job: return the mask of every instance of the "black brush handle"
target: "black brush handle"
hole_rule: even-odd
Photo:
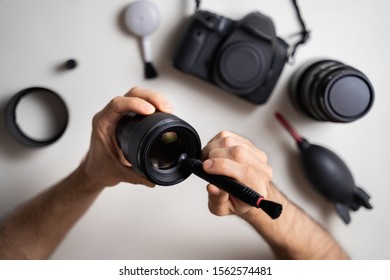
[[[260,208],[266,212],[271,218],[275,219],[280,216],[282,210],[282,206],[280,204],[270,201],[264,199],[264,197],[249,187],[242,184],[231,178],[226,176],[210,174],[206,173],[203,169],[203,162],[197,159],[187,158],[182,161],[189,167],[192,173],[225,191],[234,196],[243,202],[255,207]]]

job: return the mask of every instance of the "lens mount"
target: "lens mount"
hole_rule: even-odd
[[[228,45],[221,50],[219,56],[216,66],[217,73],[221,84],[227,86],[232,90],[234,90],[236,94],[243,95],[250,93],[262,84],[266,77],[266,70],[268,70],[269,66],[268,60],[255,44],[251,42],[235,42]]]

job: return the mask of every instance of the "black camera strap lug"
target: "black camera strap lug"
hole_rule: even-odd
[[[292,35],[291,37],[296,37],[294,36],[300,35],[300,39],[296,42],[293,44],[289,44],[290,49],[288,53],[288,62],[292,64],[294,61],[294,56],[299,46],[304,44],[306,43],[310,36],[310,32],[311,31],[307,30],[306,25],[303,19],[300,9],[298,5],[297,0],[291,0],[294,8],[295,9],[298,20],[302,30]],[[196,6],[195,11],[198,11],[200,8],[201,0],[195,0]]]

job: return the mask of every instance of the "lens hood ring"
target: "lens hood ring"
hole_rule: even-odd
[[[30,87],[20,91],[15,95],[11,98],[6,107],[5,113],[6,125],[10,133],[17,141],[26,146],[31,147],[37,148],[46,146],[51,144],[57,141],[64,133],[67,127],[69,120],[69,112],[67,106],[65,102],[59,94],[52,90],[44,87]],[[56,128],[56,132],[51,136],[43,139],[35,139],[26,134],[23,130],[18,123],[17,116],[17,108],[21,100],[27,96],[36,94],[38,92],[47,94],[51,97],[55,99],[56,103],[62,114],[61,116],[61,124]],[[57,115],[59,113],[56,111]]]

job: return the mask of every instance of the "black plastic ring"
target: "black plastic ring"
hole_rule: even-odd
[[[9,131],[12,136],[18,141],[22,144],[29,147],[43,147],[51,144],[58,140],[62,136],[66,129],[68,124],[69,118],[69,112],[65,102],[60,95],[53,91],[47,88],[41,87],[31,87],[22,90],[12,97],[10,101],[8,102],[5,113],[6,124]],[[21,99],[27,95],[35,94],[38,92],[43,92],[49,94],[53,97],[55,97],[56,101],[62,108],[55,113],[61,114],[62,121],[60,125],[56,130],[53,136],[45,139],[35,139],[27,135],[20,127],[18,123],[16,111],[17,111],[17,107]]]

